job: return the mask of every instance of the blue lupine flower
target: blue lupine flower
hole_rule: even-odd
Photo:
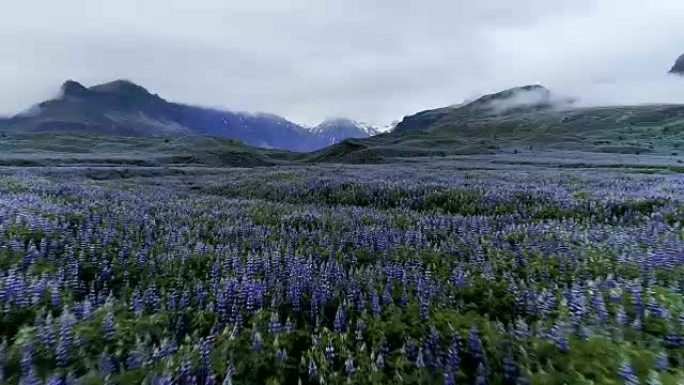
[[[108,305],[103,324],[103,336],[105,340],[110,340],[114,337],[115,329],[115,325],[113,307]]]
[[[629,362],[623,361],[619,368],[618,374],[623,381],[625,385],[639,385],[639,380],[633,371],[631,366]]]
[[[661,371],[663,371],[667,369],[669,365],[668,360],[668,356],[666,352],[664,351],[660,351],[657,355],[656,357],[654,366],[656,370]]]
[[[346,360],[345,361],[345,370],[348,376],[352,375],[355,371],[356,370],[354,364],[353,357],[350,355],[348,355]]]
[[[308,374],[311,379],[315,378],[317,374],[317,367],[313,359],[309,358],[308,369]]]
[[[346,318],[342,305],[339,305],[337,310],[335,314],[334,325],[334,331],[340,333],[340,332],[344,332],[346,329]]]
[[[473,326],[470,331],[468,342],[469,350],[470,354],[476,362],[482,362],[484,356],[484,352],[477,328]]]
[[[268,329],[269,334],[277,334],[281,332],[281,324],[279,320],[278,314],[274,311],[271,315],[269,322]]]
[[[255,330],[252,334],[252,346],[251,348],[252,352],[257,353],[261,351],[262,345],[262,339],[260,333],[256,331]]]
[[[328,341],[328,344],[326,348],[325,349],[325,355],[326,359],[330,362],[332,362],[335,356],[335,350],[331,342],[332,341]]]
[[[487,385],[486,370],[482,362],[480,362],[477,369],[477,375],[475,383],[477,385]]]
[[[568,338],[566,333],[564,329],[561,325],[555,324],[552,328],[548,334],[548,336],[551,340],[561,352],[568,352],[570,348]]]

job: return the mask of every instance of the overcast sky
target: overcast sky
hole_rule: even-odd
[[[119,78],[129,79],[170,100],[236,110],[273,112],[300,123],[313,124],[326,117],[341,116],[383,124],[420,110],[457,103],[478,95],[518,85],[539,83],[589,104],[684,102],[684,79],[664,75],[684,49],[684,0],[443,0],[271,0],[267,1],[197,0],[24,0],[7,2],[0,13],[0,114],[15,113],[56,94],[61,82],[71,78],[88,86]]]

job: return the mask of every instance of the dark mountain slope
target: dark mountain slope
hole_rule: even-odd
[[[649,153],[668,155],[684,152],[684,105],[651,105],[583,108],[573,108],[569,99],[556,97],[542,86],[526,86],[486,96],[464,105],[429,110],[405,118],[392,133],[365,139],[357,139],[352,142],[346,141],[315,153],[312,158],[321,161],[335,162],[362,159],[381,161],[393,158],[428,156],[461,155],[465,154],[549,150],[565,150],[595,152],[636,154]]]
[[[573,100],[556,96],[543,86],[537,85],[527,85],[529,86],[518,87],[483,96],[474,101],[460,105],[424,111],[414,115],[406,117],[398,124],[394,131],[399,132],[428,130],[442,122],[463,122],[477,119],[494,118],[499,119],[506,116],[570,107]]]
[[[87,88],[75,81],[67,81],[62,85],[60,97],[40,103],[24,113],[11,118],[6,124],[7,128],[16,132],[77,132],[94,134],[138,137],[143,136],[161,136],[166,137],[196,135],[207,135],[240,140],[254,146],[285,149],[293,151],[311,151],[328,145],[330,140],[338,141],[348,137],[346,132],[339,132],[329,135],[325,132],[315,133],[276,115],[222,111],[170,102],[129,81],[119,80]]]
[[[675,62],[673,66],[668,73],[684,76],[684,54],[682,54]]]

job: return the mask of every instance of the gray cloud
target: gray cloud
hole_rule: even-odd
[[[604,104],[658,102],[684,102],[684,80],[663,75],[683,50],[684,28],[680,17],[684,12],[684,2],[677,0],[638,1],[632,0],[421,1],[399,0],[309,0],[236,2],[217,0],[130,0],[108,1],[78,0],[49,1],[27,0],[4,5],[0,19],[0,113],[14,113],[55,94],[62,81],[75,78],[87,85],[119,78],[129,78],[172,100],[231,109],[274,112],[299,122],[314,123],[328,116],[343,116],[382,124],[425,108],[454,104],[480,94],[529,83],[540,83],[565,95],[577,96],[583,104]]]

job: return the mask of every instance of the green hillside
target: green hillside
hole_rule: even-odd
[[[268,166],[282,164],[295,159],[297,155],[286,151],[261,149],[246,145],[240,141],[204,136],[170,137],[172,138],[107,136],[75,133],[60,133],[58,134],[5,134],[0,140],[0,165],[9,166],[44,166],[89,165],[186,166],[222,166],[245,167]]]

